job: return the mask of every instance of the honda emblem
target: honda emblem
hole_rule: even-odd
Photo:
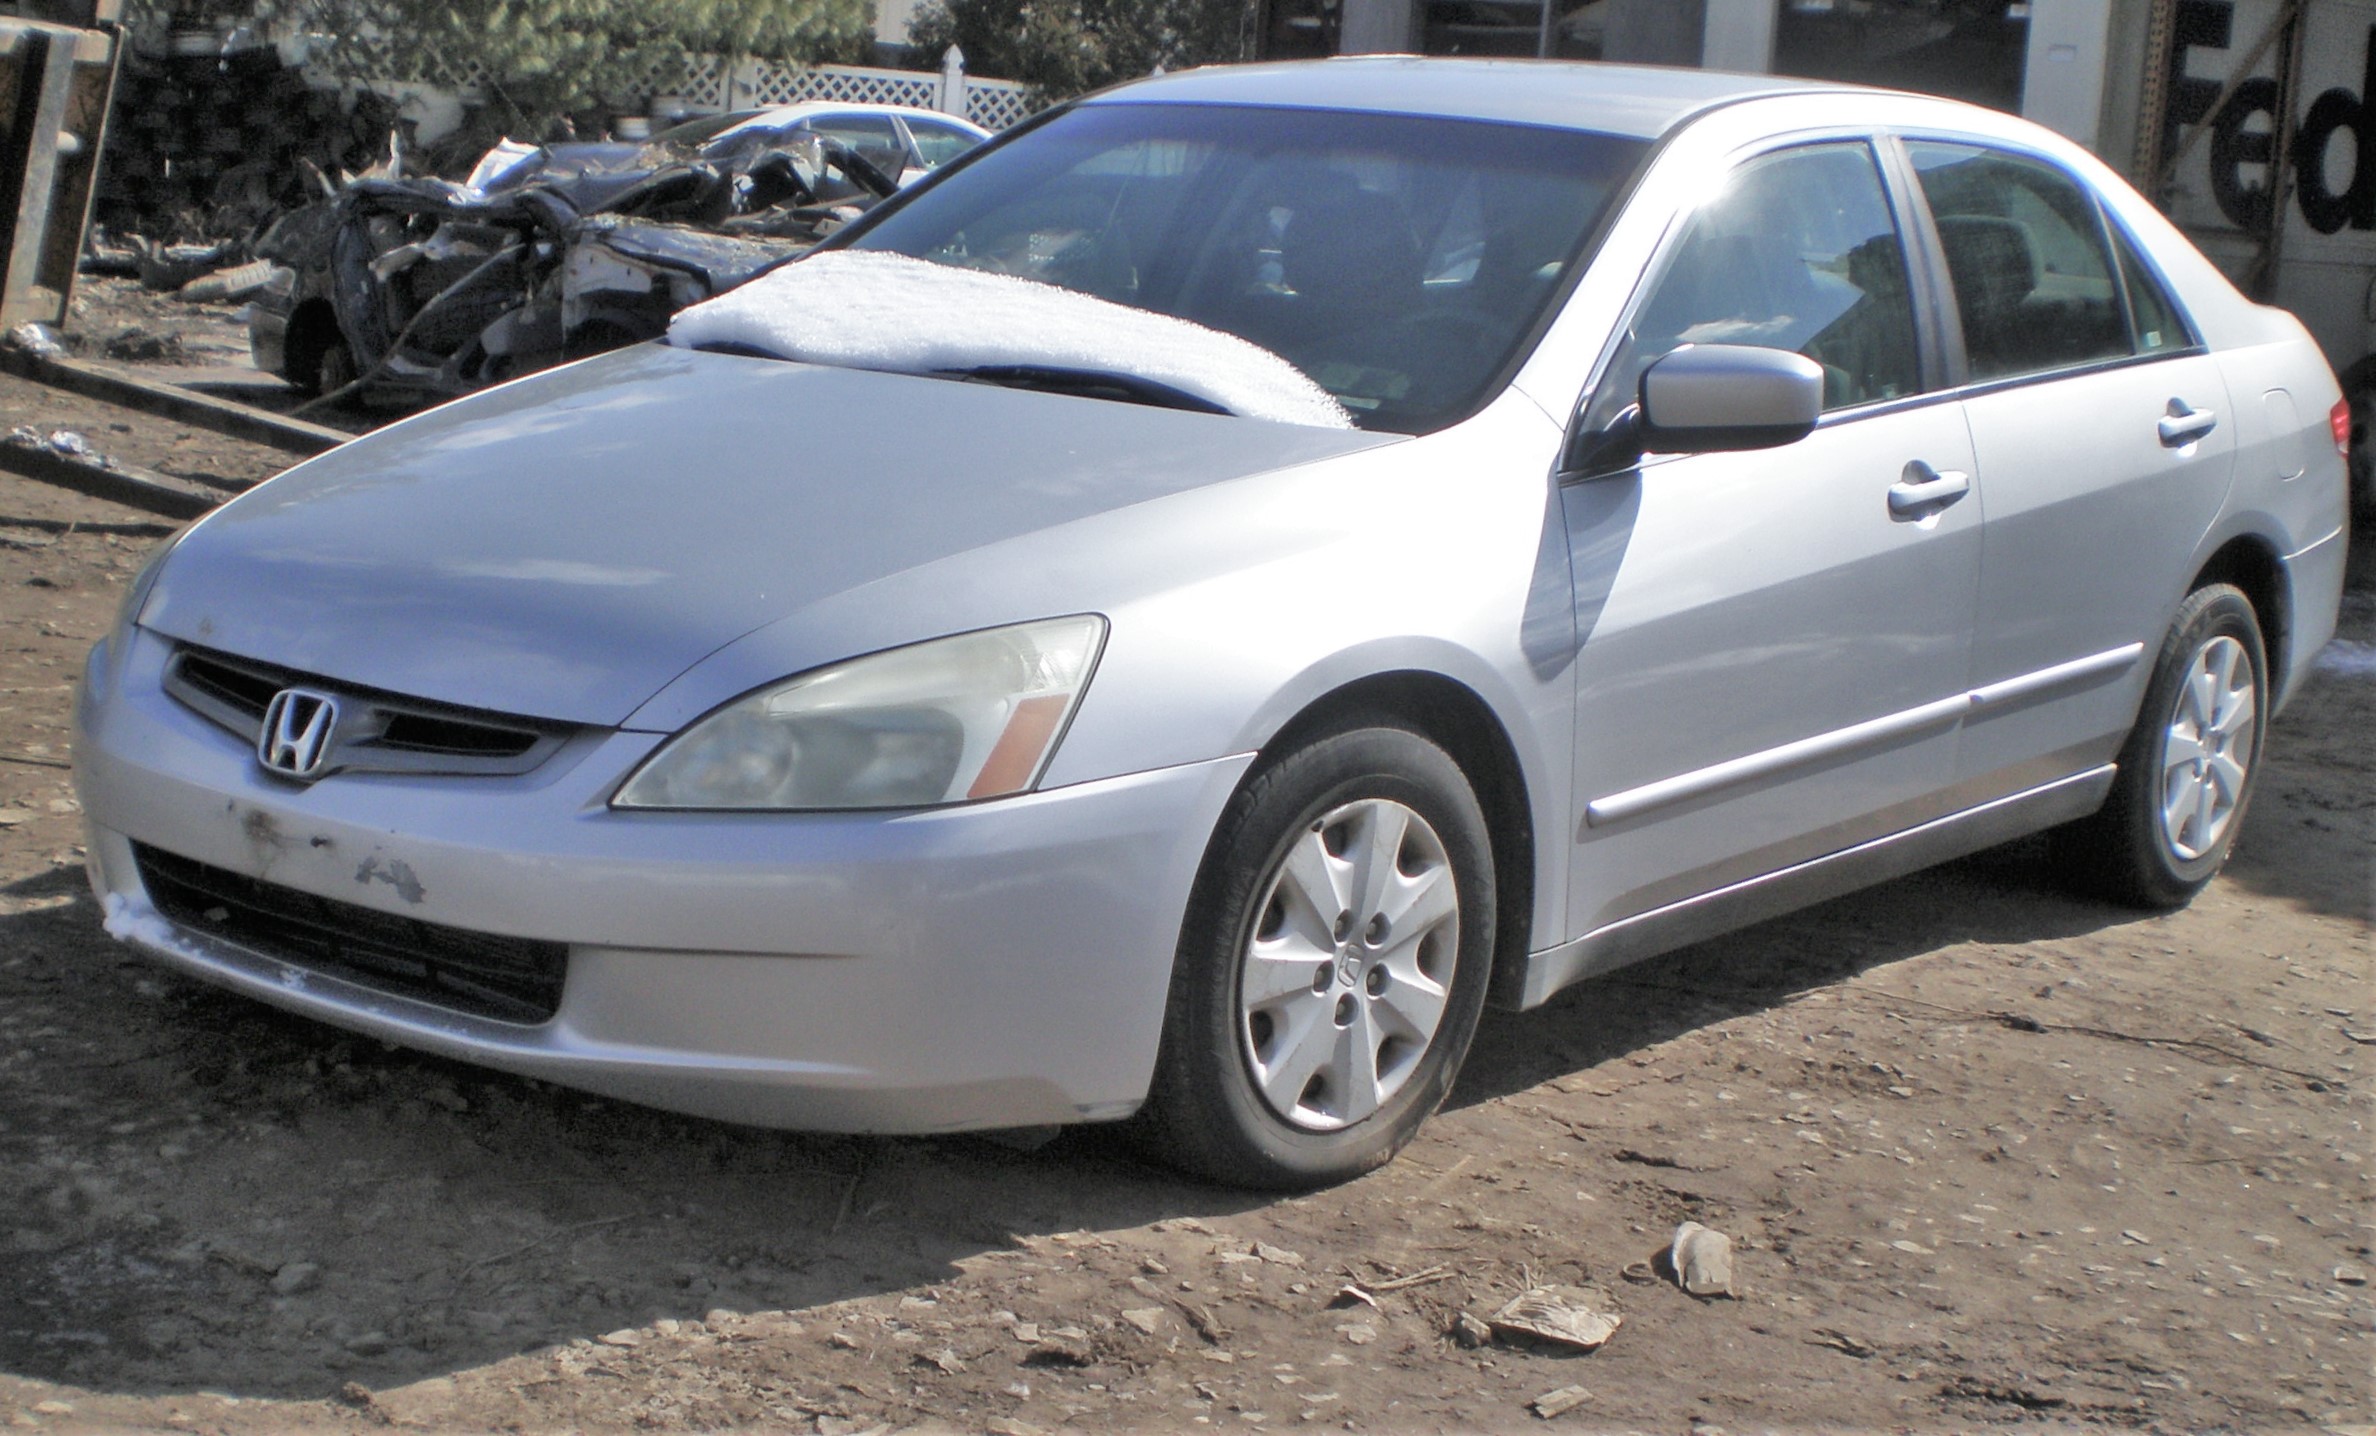
[[[311,691],[291,688],[276,692],[266,710],[257,750],[262,766],[278,776],[309,780],[321,775],[330,752],[333,731],[337,718],[337,703],[332,697]]]

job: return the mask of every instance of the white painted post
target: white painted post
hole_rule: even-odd
[[[2093,149],[2100,134],[2110,39],[2111,8],[2107,0],[2037,0],[2031,8],[2022,103],[2022,115]]]
[[[1770,73],[1773,67],[1778,0],[1707,0],[1704,16],[1702,63],[1704,68],[1749,73]]]
[[[960,47],[952,44],[943,56],[935,108],[942,112],[967,119],[967,86],[965,72],[965,58]]]

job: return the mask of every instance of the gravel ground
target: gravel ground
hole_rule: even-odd
[[[1090,1129],[1027,1152],[980,1140],[817,1139],[687,1120],[382,1047],[172,977],[105,939],[83,880],[66,737],[72,678],[145,550],[169,530],[146,516],[0,474],[0,1193],[0,1419],[24,1428],[270,1432],[380,1423],[450,1429],[1098,1430],[1325,1427],[1362,1430],[2070,1427],[2256,1431],[2372,1423],[2368,1068],[2376,1026],[2370,935],[2376,844],[2376,572],[2359,562],[2341,643],[2273,731],[2261,788],[2231,869],[2184,913],[2148,918],[2062,896],[2033,842],[1932,871],[1576,988],[1536,1013],[1490,1015],[1454,1100],[1399,1162],[1344,1188],[1283,1201],[1187,1184]],[[247,477],[284,462],[266,450],[0,382],[0,425],[78,426],[130,462]],[[1465,1346],[1456,1329],[1541,1284],[1581,1288],[1623,1324],[1590,1355],[1503,1339]],[[1646,1267],[1686,1219],[1733,1238],[1735,1296],[1696,1299]]]

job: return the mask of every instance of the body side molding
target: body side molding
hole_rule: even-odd
[[[1585,805],[1585,827],[1601,827],[1714,792],[1870,748],[1880,747],[1989,709],[2006,706],[2070,686],[2127,672],[2143,654],[2145,646],[2140,641],[2007,679],[1960,694],[1594,799]]]
[[[1574,940],[1527,956],[1517,1006],[1532,1008],[1570,984],[1708,938],[2086,815],[2101,806],[2116,773],[2107,763],[1883,837],[1618,920]]]

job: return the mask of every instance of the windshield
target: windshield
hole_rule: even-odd
[[[862,233],[850,246],[1024,277],[1224,331],[1279,354],[1339,400],[1362,428],[1424,433],[1474,412],[1547,311],[1615,189],[1647,148],[1639,141],[1573,131],[1459,120],[1289,109],[1094,103],[1073,110],[958,169]]]

